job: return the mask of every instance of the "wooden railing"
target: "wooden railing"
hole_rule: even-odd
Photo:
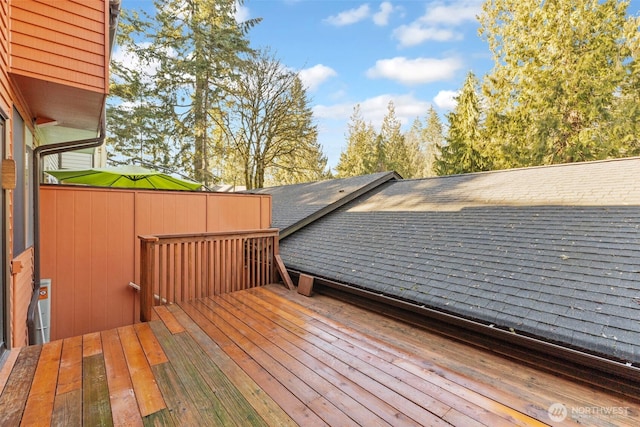
[[[276,256],[278,252],[278,229],[265,229],[240,232],[227,232],[192,234],[139,236],[141,243],[140,310],[141,321],[151,321],[153,306],[163,304],[184,301],[246,289],[271,283],[276,280]]]

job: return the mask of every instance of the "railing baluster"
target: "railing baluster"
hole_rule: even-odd
[[[167,301],[171,301],[171,295],[170,291],[171,287],[171,267],[172,269],[171,260],[171,245],[165,244],[166,251],[165,252],[165,260],[166,264],[165,279],[164,297]]]
[[[274,229],[241,232],[146,236],[139,236],[141,243],[141,267],[140,288],[141,320],[150,321],[153,310],[153,305],[183,301],[245,289],[266,284],[275,280],[275,256],[278,252],[278,231]]]
[[[233,238],[234,246],[234,256],[235,260],[234,267],[234,273],[236,284],[234,290],[240,290],[244,289],[244,283],[242,279],[243,259],[243,253],[244,249],[242,243],[242,239],[238,238]]]
[[[157,301],[154,297],[154,301],[158,302],[153,305],[158,305],[162,299],[164,295],[164,270],[165,266],[164,261],[164,250],[165,244],[157,244],[158,258],[158,288],[157,293],[158,297]]]
[[[251,239],[243,239],[243,269],[245,272],[247,283],[252,283],[251,255]]]
[[[214,286],[213,295],[220,295],[220,254],[219,247],[220,243],[219,240],[214,240],[213,243],[214,249],[213,254],[214,258],[213,263],[214,261]]]
[[[194,249],[194,275],[193,279],[195,287],[194,292],[193,298],[200,298],[202,293],[201,269],[200,248],[200,241],[198,240],[193,243]]]

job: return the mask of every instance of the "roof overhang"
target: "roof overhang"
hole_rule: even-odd
[[[74,140],[93,138],[98,135],[106,97],[105,93],[74,87],[23,75],[12,74],[12,78],[20,92],[33,117],[29,118],[34,125],[43,144],[51,144]]]
[[[13,83],[17,88],[23,101],[27,105],[32,116],[24,119],[32,121],[41,145],[47,145],[94,138],[100,135],[101,127],[107,95],[106,91],[85,88],[63,82],[56,82],[25,74],[10,72]],[[122,0],[108,0],[109,14],[109,54],[113,49]]]

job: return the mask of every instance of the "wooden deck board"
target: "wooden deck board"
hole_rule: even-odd
[[[265,421],[269,425],[276,425],[284,427],[296,425],[292,419],[275,403],[273,399],[260,388],[247,373],[240,368],[227,354],[222,351],[218,344],[214,341],[201,329],[204,325],[199,326],[181,309],[174,305],[169,308],[177,319],[212,360],[215,360],[218,366],[243,396],[249,402]]]
[[[149,415],[166,408],[163,397],[158,387],[147,359],[133,327],[132,326],[118,328],[118,332],[132,384],[135,391],[135,395],[142,417]]]
[[[222,425],[317,426],[326,425],[444,425],[469,426],[554,425],[547,412],[552,403],[562,403],[570,410],[577,408],[561,425],[640,426],[640,402],[636,397],[624,395],[561,377],[421,327],[417,327],[323,295],[307,298],[285,288],[269,286],[154,309],[154,321],[12,351],[0,370],[0,425],[142,425],[149,426]],[[587,413],[583,410],[603,408],[603,413]],[[614,409],[615,416],[604,412]]]
[[[166,363],[152,366],[152,370],[165,399],[165,401],[173,423],[177,425],[193,425],[195,426],[206,425],[205,415],[200,412],[191,399],[186,398],[188,394],[183,383],[173,368],[172,363]],[[153,416],[145,417],[144,424],[149,425],[147,419],[153,419]]]
[[[19,349],[14,349],[9,351],[3,364],[0,368],[0,393],[2,393],[14,366],[15,363],[20,353]]]
[[[43,345],[38,362],[25,408],[25,414],[22,418],[21,423],[28,426],[48,426],[51,422],[51,417],[53,410],[57,378],[61,357],[62,345],[62,341],[54,341],[54,342]]]
[[[113,422],[109,397],[109,392],[106,375],[104,360],[101,356],[102,351],[83,358],[83,403],[82,407],[83,413],[83,425],[88,425],[113,426]],[[91,348],[95,350],[95,345]]]
[[[174,369],[175,369],[177,376],[184,385],[184,389],[190,401],[193,402],[195,409],[204,419],[204,425],[231,425],[230,416],[218,398],[214,390],[211,389],[199,371],[200,366],[192,361],[189,354],[184,347],[184,343],[171,333],[164,323],[152,322],[151,328],[161,341]]]
[[[83,350],[83,357],[85,358],[102,353],[102,346],[100,332],[96,332],[83,335],[83,344],[82,342]]]
[[[159,317],[165,324],[169,331],[173,334],[184,332],[183,326],[177,321],[173,315],[166,306],[160,306],[155,308],[155,312],[157,313]]]
[[[33,346],[21,349],[19,354],[0,397],[0,426],[15,426],[20,424],[27,398],[36,369],[42,346]]]
[[[154,366],[162,363],[166,363],[168,360],[160,344],[150,328],[149,323],[139,323],[134,325],[134,327],[139,339],[148,361],[149,365]]]
[[[403,393],[409,398],[416,398],[416,389],[443,405],[439,415],[442,416],[453,407],[458,408],[465,414],[488,425],[537,425],[535,420],[470,390],[450,382],[421,368],[413,362],[407,360],[408,355],[382,342],[372,343],[371,338],[365,337],[357,331],[340,326],[340,330],[332,327],[333,321],[325,325],[325,332],[338,338],[331,344],[348,355],[354,355],[367,364],[359,365],[369,373],[375,366],[383,366],[384,373],[401,380]],[[273,319],[286,319],[286,321],[304,321],[312,323],[317,319],[310,316],[308,312],[300,311],[287,312],[280,309],[268,309],[269,305],[254,294],[244,293],[240,295],[231,295],[227,298],[237,298],[254,307],[262,307],[261,312],[267,317],[271,311]],[[283,300],[278,305],[282,307],[288,304]],[[330,355],[334,358],[340,358],[340,353]],[[433,408],[431,401],[426,407]],[[385,378],[381,378],[382,384],[386,383]],[[287,324],[281,323],[285,329]]]
[[[56,394],[64,394],[72,391],[81,389],[82,385],[82,369],[83,347],[83,336],[78,336],[63,340],[62,352]]]
[[[414,328],[364,309],[360,309],[337,300],[317,296],[316,301],[321,300],[322,304],[313,305],[313,301],[293,295],[286,295],[296,301],[299,309],[288,314],[289,318],[298,319],[300,306],[306,306],[305,314],[313,317],[317,313],[323,314],[324,321],[328,321],[335,313],[340,313],[341,324],[337,326],[348,334],[355,333],[353,328],[345,328],[348,323],[355,325],[360,333],[366,336],[365,342],[379,349],[384,348],[390,344],[403,351],[401,357],[395,363],[401,365],[406,358],[411,359],[420,368],[458,385],[464,390],[480,393],[494,401],[507,403],[517,411],[541,419],[546,415],[546,409],[550,404],[560,400],[549,400],[549,394],[554,387],[536,387],[535,383],[540,376],[538,372],[527,375],[527,371],[521,364],[505,363],[504,358],[493,356],[484,351],[477,349],[470,353],[468,345]],[[287,306],[273,294],[283,295],[279,288],[273,286],[267,293],[257,289],[251,292],[265,300],[267,305]],[[532,405],[532,400],[541,400],[543,405],[539,407]],[[521,391],[525,383],[527,391],[526,397]],[[377,339],[377,335],[384,335],[384,340]],[[526,399],[533,394],[536,399]],[[483,384],[487,386],[479,388]]]
[[[269,353],[298,378],[317,393],[329,400],[348,417],[360,425],[380,425],[383,421],[370,411],[363,403],[352,398],[343,388],[339,387],[340,383],[348,381],[346,377],[341,377],[337,372],[313,357],[295,347],[283,339],[273,336],[269,339],[264,335],[269,333],[264,325],[252,320],[249,313],[244,313],[221,298],[217,298],[215,304],[210,300],[206,302],[212,310],[219,311],[223,310],[235,317],[233,326],[257,346],[263,348],[270,348]]]
[[[149,415],[144,418],[144,427],[162,427],[181,426],[181,424],[177,424],[171,414],[167,408],[166,408],[159,411]]]
[[[298,396],[292,393],[267,370],[250,357],[215,325],[212,320],[196,309],[193,303],[186,303],[181,305],[182,309],[211,337],[238,367],[244,371],[263,391],[299,425],[325,425],[322,420],[301,401]]]
[[[76,389],[61,394],[57,394],[54,401],[53,413],[51,419],[51,426],[62,426],[69,427],[82,426],[82,389]]]
[[[547,410],[552,403],[561,403],[573,408],[614,408],[627,409],[622,417],[597,417],[575,418],[573,425],[599,425],[603,426],[640,425],[640,402],[632,397],[608,392],[591,385],[558,376],[537,368],[531,367],[484,349],[461,342],[422,327],[415,327],[386,315],[380,315],[386,311],[374,307],[375,311],[350,304],[333,298],[320,295],[309,298],[294,294],[279,286],[270,286],[263,288],[257,288],[247,291],[266,299],[273,307],[286,308],[291,301],[296,308],[304,307],[303,311],[313,317],[315,321],[329,321],[339,318],[338,327],[349,327],[346,331],[355,329],[367,336],[367,340],[378,345],[387,343],[401,349],[424,369],[456,383],[471,391],[479,393],[545,423],[550,422]],[[569,419],[562,425],[571,425]]]
[[[285,325],[280,325],[269,321],[266,312],[251,314],[252,309],[244,305],[245,321],[250,327],[270,337],[273,342],[280,346],[292,356],[306,363],[308,367],[343,391],[350,400],[359,402],[366,409],[361,409],[354,415],[360,417],[354,421],[367,426],[375,420],[362,417],[367,412],[373,412],[382,421],[391,425],[397,425],[401,423],[414,424],[428,421],[437,418],[425,408],[412,402],[399,394],[391,392],[381,383],[372,378],[370,372],[364,373],[348,363],[345,359],[353,360],[349,354],[341,354],[342,358],[330,354],[327,343],[313,339],[306,340],[287,330]],[[450,409],[439,405],[440,410],[443,414]],[[406,391],[420,394],[419,390]],[[429,408],[434,412],[436,404]],[[384,378],[390,381],[398,379]],[[306,338],[313,337],[308,334]],[[414,415],[414,419],[409,418]]]
[[[234,385],[220,369],[215,360],[210,358],[183,328],[184,332],[176,334],[169,338],[175,340],[176,344],[171,362],[175,362],[175,357],[183,357],[182,368],[192,369],[201,374],[200,376],[209,388],[215,399],[219,404],[215,411],[225,425],[231,424],[242,425],[264,425],[263,420],[244,398]],[[207,393],[210,391],[203,386]]]
[[[102,332],[103,351],[106,373],[110,394],[110,402],[112,410],[114,426],[142,426],[142,417],[137,403],[131,378],[123,350],[119,335],[117,330],[111,330]]]
[[[277,359],[271,352],[275,350],[275,346],[261,347],[245,336],[244,331],[237,330],[235,326],[242,326],[229,313],[212,310],[207,304],[210,300],[199,300],[194,304],[208,317],[238,346],[266,370],[271,373],[292,393],[329,425],[352,425],[353,421],[332,403],[311,387],[297,375],[289,370],[285,363]]]

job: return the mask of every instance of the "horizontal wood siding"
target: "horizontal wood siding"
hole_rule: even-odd
[[[93,167],[93,155],[89,153],[77,152],[66,152],[61,154],[61,163],[59,168],[64,169],[87,169]]]
[[[100,92],[106,91],[108,74],[108,19],[107,2],[102,0],[89,0],[85,2],[46,0],[31,0],[11,2],[11,72],[18,74]]]
[[[0,106],[5,112],[9,112],[11,104],[10,87],[8,74],[9,60],[9,35],[8,12],[8,6],[7,2],[0,2]]]
[[[59,154],[53,155],[47,155],[42,157],[43,165],[43,170],[52,170],[59,169]],[[44,182],[47,183],[56,183],[55,178],[47,174],[43,174]]]
[[[28,344],[27,318],[28,308],[33,291],[33,249],[30,248],[16,257],[12,262],[14,266],[12,274],[11,292],[12,306],[11,326],[12,332],[12,347],[20,347]]]
[[[223,231],[236,231],[268,228],[271,216],[270,203],[263,200],[266,196],[232,194],[141,191],[75,187],[71,186],[45,185],[41,187],[41,278],[52,278],[52,319],[51,340],[132,324],[139,317],[137,293],[128,286],[129,282],[139,283],[140,244],[137,236],[145,234],[201,233]]]

